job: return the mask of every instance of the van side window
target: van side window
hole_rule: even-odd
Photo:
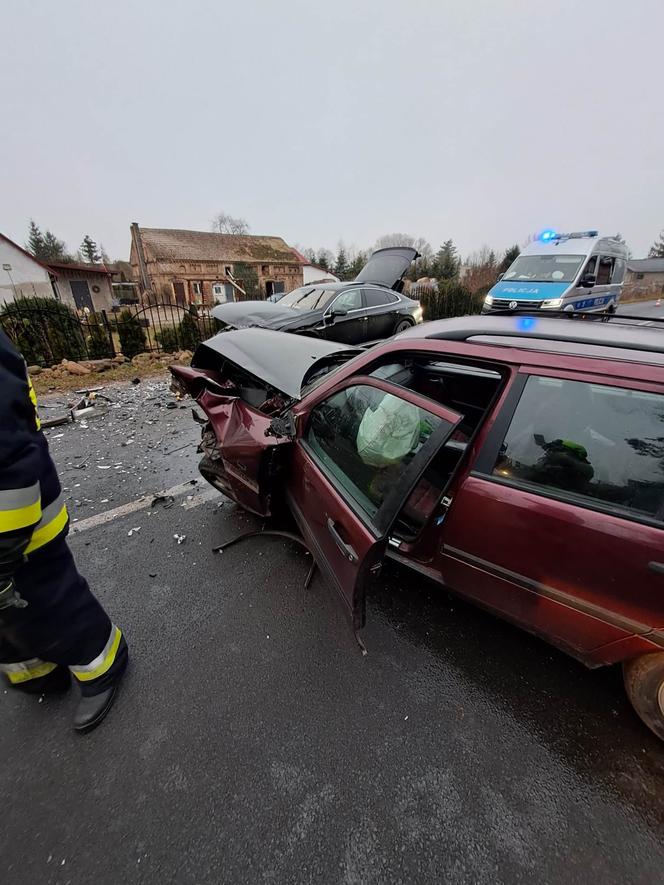
[[[597,270],[597,256],[591,256],[586,265],[582,273],[582,277],[588,274],[596,274]]]
[[[625,275],[626,267],[626,262],[624,259],[616,258],[615,260],[612,278],[611,277],[611,282],[615,284],[619,284],[623,283]]]
[[[611,282],[614,265],[614,258],[609,256],[601,256],[599,260],[596,283],[598,285],[607,285]]]
[[[495,477],[536,491],[540,489],[578,499],[580,503],[593,501],[664,523],[664,395],[583,382],[533,376],[528,379],[494,466],[493,473]]]

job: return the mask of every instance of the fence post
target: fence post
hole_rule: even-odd
[[[111,327],[108,319],[106,310],[102,310],[101,313],[104,326],[108,337],[110,349],[111,357],[115,357],[117,354],[115,349],[114,344]]]

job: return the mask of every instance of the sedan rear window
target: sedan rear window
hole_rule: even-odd
[[[336,293],[332,290],[308,287],[302,287],[289,293],[279,300],[280,307],[289,307],[300,310],[315,310],[324,309]]]
[[[494,476],[590,499],[664,522],[664,395],[597,384],[543,377],[531,377],[526,384],[494,467]]]

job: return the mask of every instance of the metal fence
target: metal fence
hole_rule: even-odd
[[[218,332],[221,325],[204,309],[193,306],[188,308],[168,303],[145,306],[129,305],[118,310],[89,313],[74,310],[51,298],[26,298],[4,305],[0,314],[0,327],[21,351],[29,365],[51,366],[65,359],[78,360],[112,358],[120,354],[130,358],[144,352],[175,352],[194,349],[199,343]]]

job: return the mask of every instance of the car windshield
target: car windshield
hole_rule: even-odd
[[[551,255],[531,255],[518,257],[503,276],[503,280],[537,282],[570,282],[574,280],[586,256],[582,255],[558,254]]]
[[[331,290],[309,287],[302,287],[291,292],[279,300],[279,305],[285,307],[290,307],[299,310],[313,310],[324,309],[336,293]]]

